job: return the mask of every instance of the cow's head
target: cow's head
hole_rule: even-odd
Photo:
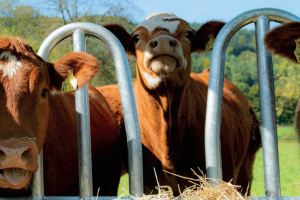
[[[127,54],[136,56],[137,68],[137,79],[141,81],[143,85],[149,89],[153,90],[168,86],[168,88],[177,88],[184,84],[190,75],[191,69],[191,52],[203,52],[212,48],[213,41],[224,24],[223,22],[211,21],[205,24],[197,31],[193,30],[186,21],[183,20],[172,14],[161,13],[163,14],[155,14],[150,16],[136,27],[130,35],[122,26],[115,24],[108,24],[103,26],[116,35],[123,45]]]
[[[268,49],[274,52],[275,53],[290,59],[291,60],[298,63],[298,61],[296,57],[294,52],[296,48],[296,44],[297,42],[299,47],[300,45],[300,22],[289,22],[273,29],[273,30],[266,34],[264,41]]]
[[[0,187],[5,188],[20,189],[26,187],[30,182],[32,173],[38,169],[38,155],[42,148],[45,138],[47,132],[49,116],[49,102],[52,95],[57,95],[60,91],[62,83],[68,75],[69,72],[73,70],[75,76],[78,80],[78,87],[82,86],[86,83],[89,82],[98,70],[99,66],[97,60],[91,56],[81,53],[69,53],[54,64],[45,61],[33,52],[31,47],[18,38],[1,38],[0,41]]]

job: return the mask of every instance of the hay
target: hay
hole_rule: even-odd
[[[173,192],[170,186],[160,186],[158,182],[157,190],[158,188],[159,193],[155,195],[144,195],[140,197],[129,196],[135,200],[169,200],[173,199],[194,200],[208,200],[206,199],[213,200],[247,200],[251,198],[247,195],[242,196],[238,189],[241,188],[230,183],[232,182],[226,182],[209,179],[204,176],[200,176],[193,171],[197,178],[198,179],[192,179],[184,177],[179,176],[174,174],[173,175],[183,178],[189,179],[190,182],[193,183],[193,186],[187,188],[177,197],[173,197]],[[211,182],[215,182],[215,186],[212,185]],[[171,174],[173,173],[167,172]]]

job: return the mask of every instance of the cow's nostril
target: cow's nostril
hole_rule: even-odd
[[[170,42],[169,40],[169,45],[172,47],[176,47],[177,43],[175,40],[171,40]]]
[[[0,160],[3,159],[5,159],[6,158],[6,154],[1,150],[0,151]]]
[[[26,150],[22,153],[21,157],[23,160],[27,160],[31,158],[32,157],[31,154],[31,149],[30,148]]]
[[[152,49],[153,48],[157,47],[158,43],[157,41],[152,41],[150,45],[151,45]]]

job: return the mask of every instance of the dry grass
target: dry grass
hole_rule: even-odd
[[[172,198],[176,199],[180,198],[184,200],[208,200],[206,199],[213,200],[246,200],[251,199],[247,195],[243,196],[238,191],[239,187],[227,182],[213,180],[197,174],[193,171],[197,178],[198,179],[192,179],[184,177],[179,176],[174,174],[173,175],[183,178],[187,179],[195,185],[185,189],[178,197],[173,198],[173,193],[171,187],[167,186],[160,186],[158,182],[157,188],[159,193],[155,195],[144,195],[140,197],[135,197],[131,196],[132,199],[137,200],[171,200]]]

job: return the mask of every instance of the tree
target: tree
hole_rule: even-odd
[[[105,0],[96,0],[98,1],[92,0],[44,0],[42,3],[40,8],[47,11],[52,10],[56,15],[56,16],[62,19],[63,24],[79,21],[89,21],[93,20],[94,23],[100,23],[103,16],[117,16],[125,18],[131,21],[133,16],[130,10],[134,10],[139,13],[140,11],[132,2],[132,0],[113,0],[109,1]],[[95,18],[92,16],[100,16],[97,21],[94,21]]]
[[[275,89],[276,109],[277,119],[278,123],[284,123],[286,124],[294,122],[290,121],[286,120],[289,119],[294,118],[294,114],[295,108],[299,99],[300,93],[300,80],[300,76],[299,72],[300,68],[300,65],[292,62],[287,59],[278,56],[274,56],[273,63],[274,61],[274,69]]]

